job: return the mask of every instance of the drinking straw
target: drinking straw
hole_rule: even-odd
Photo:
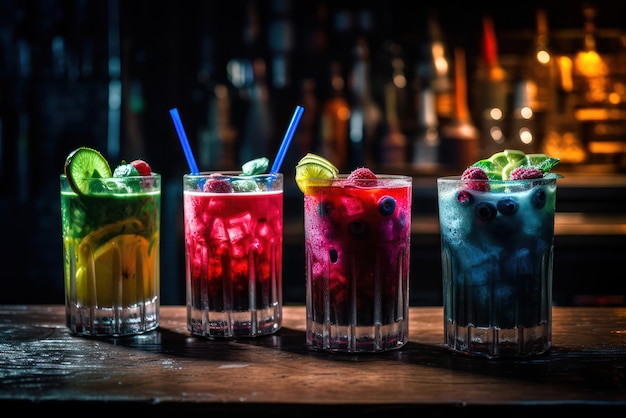
[[[300,106],[296,106],[296,108],[286,132],[279,149],[276,158],[270,171],[270,174],[274,174],[278,173],[282,164],[287,150],[290,144],[298,125],[302,115],[304,108]]]
[[[174,124],[186,158],[191,174],[198,174],[199,170],[194,157],[186,134],[177,108],[173,108],[169,111]]]

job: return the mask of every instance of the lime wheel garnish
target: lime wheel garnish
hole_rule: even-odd
[[[547,155],[538,153],[534,154],[526,154],[521,151],[508,149],[501,152],[497,152],[488,158],[478,161],[471,166],[481,168],[487,175],[490,180],[509,180],[512,172],[517,168],[523,167],[528,168],[534,168],[540,171],[544,174],[548,173],[559,162],[559,158],[554,158]]]
[[[90,181],[94,178],[108,178],[112,177],[112,172],[108,162],[99,151],[86,147],[79,147],[73,151],[67,156],[64,167],[64,172],[70,186],[74,192],[80,195],[86,195],[90,193]]]
[[[315,154],[309,153],[299,161],[295,169],[295,180],[299,188],[303,193],[307,194],[307,185],[308,181],[314,179],[320,181],[315,185],[325,185],[328,180],[336,179],[338,176],[338,170],[331,162],[324,158]]]

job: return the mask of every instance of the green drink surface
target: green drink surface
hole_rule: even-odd
[[[147,237],[152,235],[154,229],[158,230],[159,225],[160,191],[142,192],[130,194],[122,194],[118,193],[89,196],[79,196],[72,192],[61,191],[61,208],[63,228],[66,237],[79,239],[100,228],[134,218],[142,224],[131,232],[138,233]],[[120,233],[127,232],[121,228]]]

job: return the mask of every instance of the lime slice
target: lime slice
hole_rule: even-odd
[[[526,157],[527,162],[527,166],[536,168],[545,173],[549,172],[551,169],[559,163],[560,159],[551,157],[545,154],[528,154]]]
[[[486,174],[490,180],[501,180],[501,175],[503,167],[498,164],[496,164],[488,159],[483,159],[473,164],[472,167],[478,167],[482,169]]]
[[[530,167],[538,169],[544,173],[548,173],[559,161],[559,159],[551,157],[545,154],[530,154],[526,155],[523,151],[511,149],[507,149],[503,151],[495,153],[487,159],[476,162],[471,166],[483,168],[490,180],[506,180],[510,178],[510,174],[515,168],[522,167]]]
[[[487,175],[490,180],[501,180],[503,177],[503,172],[505,168],[510,162],[506,152],[503,151],[495,153],[487,159],[480,160],[472,165],[474,167],[478,167],[482,169]]]
[[[526,156],[526,155],[523,151],[517,150],[507,149],[503,151],[506,157],[509,164],[524,160],[525,160]]]
[[[488,160],[492,162],[494,167],[494,168],[502,170],[510,161],[506,154],[503,150],[503,152],[499,152],[492,155]]]
[[[313,163],[318,164],[323,166],[330,171],[331,171],[338,175],[339,171],[330,161],[318,155],[311,153],[306,154],[298,163],[299,164]]]
[[[510,177],[510,173],[516,168],[527,165],[526,155],[523,151],[510,149],[507,149],[502,152],[506,157],[508,162],[502,169],[501,176],[503,180],[508,180]]]
[[[90,179],[95,178],[111,178],[112,172],[107,160],[103,157],[101,153],[93,149],[86,147],[79,147],[73,151],[67,156],[64,167],[64,172],[73,191],[80,195],[84,195],[89,194]]]
[[[313,179],[321,181],[317,185],[325,185],[329,183],[325,180],[331,180],[337,178],[338,172],[335,166],[323,157],[308,154],[296,165],[295,172],[295,179],[298,186],[303,193],[307,194],[307,187],[306,180]]]

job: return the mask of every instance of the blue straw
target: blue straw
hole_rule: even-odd
[[[186,158],[191,174],[198,174],[199,170],[189,144],[189,142],[181,121],[179,113],[177,108],[174,108],[169,111],[174,124]]]
[[[300,106],[297,106],[284,137],[278,152],[276,158],[270,171],[270,174],[274,174],[278,173],[285,157],[286,152],[291,142],[303,113],[304,108]]]

